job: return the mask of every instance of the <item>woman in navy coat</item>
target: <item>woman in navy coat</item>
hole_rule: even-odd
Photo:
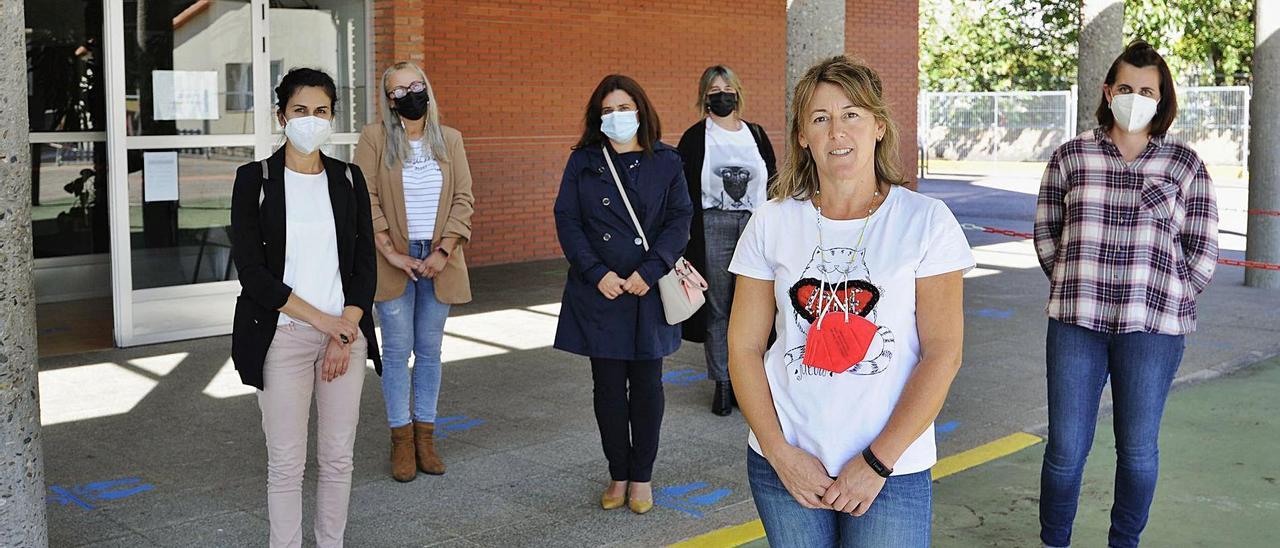
[[[680,327],[667,324],[656,282],[670,270],[687,245],[693,211],[678,152],[659,141],[661,134],[659,119],[642,88],[628,76],[609,75],[600,82],[587,105],[582,136],[569,158],[554,209],[559,242],[570,264],[554,347],[590,358],[594,385],[594,408],[612,481],[600,499],[605,510],[621,507],[625,501],[633,512],[643,514],[653,507],[651,477],[663,412],[662,359],[680,347]],[[651,246],[646,252],[606,161],[606,149]]]

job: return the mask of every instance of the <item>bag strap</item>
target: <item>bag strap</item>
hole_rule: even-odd
[[[260,161],[262,176],[260,183],[259,207],[265,201],[265,184],[269,179],[268,161],[264,159]]]
[[[645,251],[649,251],[649,244],[646,236],[636,215],[610,156],[607,147],[602,144],[602,150],[607,164],[624,203],[632,221],[642,241]]]

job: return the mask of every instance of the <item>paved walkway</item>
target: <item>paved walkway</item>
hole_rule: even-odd
[[[389,478],[386,460],[388,441],[380,386],[370,371],[363,394],[348,538],[348,546],[650,546],[668,544],[757,519],[745,476],[745,426],[739,413],[725,419],[710,414],[711,385],[705,379],[700,345],[686,345],[665,364],[667,408],[655,477],[660,506],[646,516],[600,511],[595,502],[607,476],[591,406],[591,385],[586,360],[550,349],[565,268],[561,260],[477,269],[473,275],[477,303],[455,308],[447,326],[440,426],[447,437],[440,443],[449,473],[400,485]],[[229,365],[229,338],[219,338],[53,357],[40,362],[51,545],[55,546],[262,546],[266,542],[265,452],[255,397],[239,383]],[[1048,288],[1028,241],[975,232],[969,234],[982,268],[966,281],[966,361],[939,420],[941,456],[955,455],[1021,431],[1039,435],[1045,420],[1043,374],[1044,298]],[[1223,267],[1201,302],[1201,330],[1189,341],[1180,384],[1208,379],[1280,353],[1280,293],[1242,287],[1243,270]],[[986,545],[986,538],[1033,540],[1014,528],[996,534],[997,514],[980,516],[991,528],[975,527],[954,509],[983,497],[1010,498],[1003,489],[1032,489],[1034,482],[1020,476],[994,476],[984,483],[960,472],[954,482],[972,481],[971,489],[953,489],[950,477],[938,483],[938,541],[956,536],[958,545]],[[927,182],[929,192],[946,200],[963,222],[1027,230],[1034,196],[963,180]],[[1226,447],[1279,453],[1273,424],[1270,436],[1237,429],[1220,429]],[[1200,500],[1201,505],[1260,504],[1272,523],[1277,522],[1275,487],[1267,482],[1271,499]],[[1204,459],[1204,470],[1225,467],[1230,478],[1253,478],[1220,453]],[[1106,508],[1100,491],[1088,506],[1090,512]],[[314,469],[309,469],[306,500],[314,498]],[[1036,449],[1002,462],[1039,458]],[[1018,513],[1007,518],[1010,524],[1035,518]],[[1083,524],[1080,538],[1098,541]]]

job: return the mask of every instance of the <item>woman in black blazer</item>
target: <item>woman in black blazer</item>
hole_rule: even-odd
[[[761,126],[741,119],[744,97],[741,82],[732,70],[722,64],[706,68],[699,81],[698,107],[703,117],[683,134],[677,147],[684,161],[684,171],[694,211],[691,227],[691,238],[685,256],[708,281],[707,304],[682,324],[682,339],[704,343],[708,377],[717,383],[711,411],[720,416],[729,416],[733,399],[728,370],[727,332],[734,278],[727,270],[737,242],[753,210],[767,199],[767,189],[776,176],[776,160],[770,141]]]
[[[352,474],[352,457],[366,357],[381,369],[370,311],[376,283],[370,203],[364,178],[356,166],[323,155],[318,150],[330,134],[336,91],[333,80],[325,73],[310,69],[291,69],[276,89],[279,120],[289,141],[267,159],[242,165],[237,171],[232,198],[232,254],[243,290],[237,299],[232,338],[232,358],[244,384],[256,387],[268,452],[268,505],[271,547],[301,546],[302,481],[306,458],[308,416],[313,396],[318,410],[318,482],[315,524],[316,546],[342,546]]]

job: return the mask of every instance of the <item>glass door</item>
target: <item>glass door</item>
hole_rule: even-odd
[[[109,150],[113,167],[109,183],[114,197],[110,209],[116,344],[125,346],[230,333],[238,281],[230,256],[230,199],[237,166],[267,156],[284,141],[274,115],[274,88],[285,71],[297,66],[317,67],[333,75],[339,84],[338,131],[327,153],[346,159],[367,117],[368,43],[366,28],[367,0],[105,0],[107,16]]]
[[[26,56],[32,189],[31,199],[39,348],[42,356],[79,352],[112,346],[110,254],[107,206],[107,158],[103,40],[103,6],[101,1],[69,1],[25,0]]]

